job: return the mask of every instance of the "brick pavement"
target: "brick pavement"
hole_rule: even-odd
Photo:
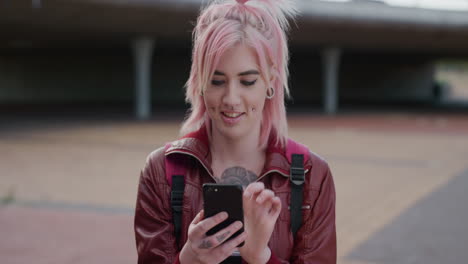
[[[468,195],[459,188],[468,178],[468,118],[463,115],[421,114],[344,115],[336,117],[327,117],[311,115],[290,116],[290,136],[309,146],[329,162],[334,175],[337,192],[337,220],[339,251],[339,263],[351,264],[368,263],[442,263],[459,263],[467,254],[458,245],[466,245],[467,230],[461,223],[468,221],[468,214],[459,209],[468,201]],[[177,135],[178,122],[136,122],[125,120],[103,120],[99,122],[82,120],[63,122],[24,120],[0,127],[0,199],[9,204],[0,206],[0,255],[3,263],[128,263],[135,262],[136,257],[132,229],[132,214],[139,171],[148,152]],[[436,234],[429,243],[426,232]],[[443,222],[452,223],[450,228]],[[426,218],[443,220],[430,221]]]

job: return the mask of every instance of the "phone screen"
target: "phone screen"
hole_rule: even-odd
[[[213,216],[220,212],[224,211],[228,213],[228,219],[209,230],[206,234],[208,235],[212,235],[225,228],[235,221],[241,221],[243,224],[243,215],[242,196],[243,190],[241,185],[223,184],[210,184],[203,184],[204,210],[205,218]],[[241,234],[244,229],[242,228],[231,236],[227,241]],[[245,243],[241,243],[240,247]]]

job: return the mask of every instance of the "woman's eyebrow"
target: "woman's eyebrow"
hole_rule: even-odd
[[[238,74],[238,76],[242,76],[249,75],[253,74],[258,75],[260,74],[259,71],[255,70],[247,70],[249,71],[245,71]],[[215,70],[214,75],[218,75],[225,76],[225,73],[221,72],[217,70]]]
[[[247,70],[249,71],[242,72],[237,75],[241,76],[254,74],[257,75],[261,74],[258,72],[260,71],[255,70]]]

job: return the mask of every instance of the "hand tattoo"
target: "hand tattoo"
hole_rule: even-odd
[[[208,249],[212,247],[213,246],[211,242],[207,240],[203,240],[201,244],[199,246],[200,249]]]
[[[245,187],[256,180],[258,176],[254,173],[242,167],[236,166],[238,167],[233,167],[226,169],[223,173],[221,177],[221,182],[219,183],[226,184],[237,184],[241,185]]]
[[[226,238],[230,233],[230,231],[228,231],[218,236],[216,236],[216,239],[219,241],[217,242],[221,242],[225,240]]]

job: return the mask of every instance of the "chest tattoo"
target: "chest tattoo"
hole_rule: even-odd
[[[232,167],[225,170],[221,176],[221,180],[220,183],[225,184],[236,184],[241,185],[244,187],[253,182],[257,179],[257,175],[254,173],[242,167]]]

